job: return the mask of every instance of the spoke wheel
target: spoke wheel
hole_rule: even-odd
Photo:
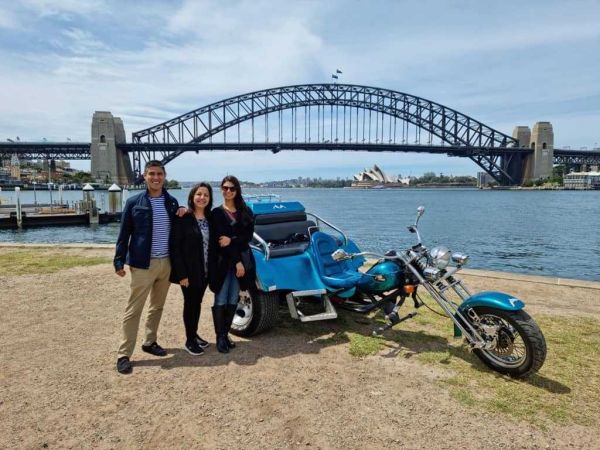
[[[485,307],[475,307],[473,308],[480,320],[479,325],[474,324],[486,340],[494,344],[489,349],[475,349],[474,353],[489,367],[499,372],[517,378],[526,377],[538,371],[542,366],[546,357],[546,344],[544,336],[535,321],[524,311],[508,311]]]
[[[506,320],[492,314],[487,314],[480,317],[482,323],[497,330],[495,336],[487,336],[496,341],[495,348],[488,350],[481,350],[491,359],[495,360],[496,363],[507,368],[513,368],[523,364],[527,357],[527,351],[526,344],[516,328],[512,326]]]

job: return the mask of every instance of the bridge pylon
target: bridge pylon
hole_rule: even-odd
[[[512,137],[518,140],[519,147],[534,150],[524,157],[520,181],[520,183],[551,177],[554,159],[554,137],[552,124],[549,122],[536,122],[532,130],[527,126],[518,126],[514,128]]]
[[[552,124],[549,122],[535,122],[531,135],[530,148],[535,151],[531,157],[533,160],[533,165],[531,173],[527,175],[532,179],[549,178],[552,174],[554,156],[554,137]]]
[[[90,148],[91,158],[91,175],[95,178],[97,182],[109,184],[115,183],[122,186],[134,183],[130,159],[126,153],[116,147],[120,144],[126,144],[126,139],[125,132],[123,123],[121,119],[113,116],[109,111],[97,111],[93,114],[91,129],[91,144]]]

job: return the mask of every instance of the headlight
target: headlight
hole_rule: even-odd
[[[457,252],[452,254],[452,261],[461,266],[466,264],[468,262],[469,256],[463,253],[459,253]]]
[[[441,246],[439,247],[435,247],[431,250],[430,255],[432,259],[432,264],[436,267],[441,270],[445,269],[449,265],[451,257],[451,251],[446,247]]]
[[[441,271],[438,269],[434,267],[428,267],[424,269],[424,275],[426,279],[430,281],[434,281],[440,277]]]

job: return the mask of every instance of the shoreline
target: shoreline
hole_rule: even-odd
[[[475,277],[524,282],[555,286],[580,288],[600,291],[600,282],[551,276],[531,275],[511,272],[493,271],[482,269],[474,269],[464,268],[459,272],[465,275]],[[50,249],[54,248],[77,249],[97,249],[114,250],[115,246],[111,244],[78,243],[68,244],[21,243],[14,243],[0,242],[0,248],[45,248]],[[369,264],[376,260],[368,260]]]

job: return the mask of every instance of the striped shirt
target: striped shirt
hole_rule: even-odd
[[[163,258],[169,256],[169,246],[170,220],[165,205],[165,199],[164,195],[157,197],[149,197],[152,208],[152,234],[151,257],[154,258]]]

